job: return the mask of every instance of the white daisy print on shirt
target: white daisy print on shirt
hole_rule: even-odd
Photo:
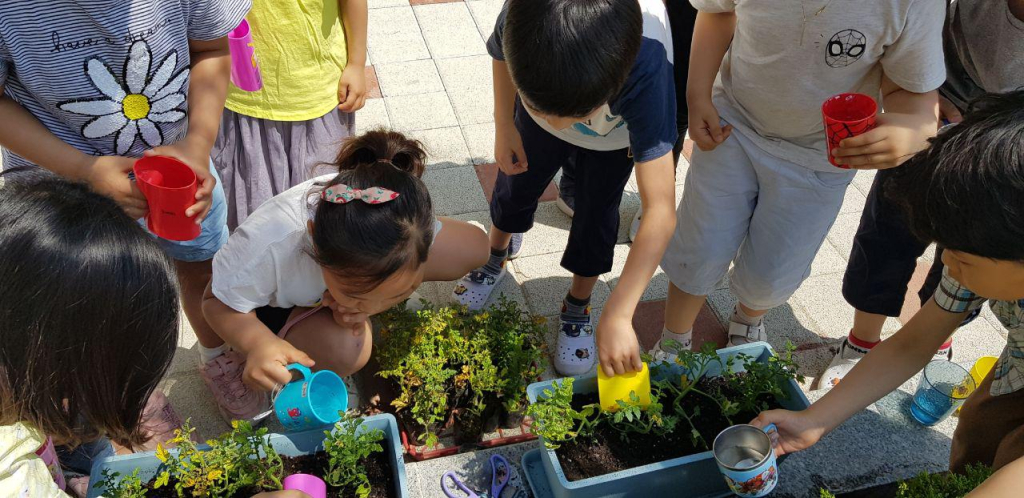
[[[149,149],[163,144],[164,135],[158,123],[173,123],[185,119],[186,113],[178,108],[185,100],[185,94],[182,88],[188,79],[189,71],[187,67],[175,73],[177,62],[177,51],[171,51],[151,75],[152,53],[146,41],[138,41],[131,46],[125,63],[121,80],[116,77],[111,69],[98,58],[91,58],[86,62],[85,71],[91,83],[104,97],[88,100],[76,100],[59,104],[61,110],[81,115],[96,116],[83,126],[81,133],[87,139],[97,139],[110,136],[114,137],[116,154],[125,155],[140,136]]]

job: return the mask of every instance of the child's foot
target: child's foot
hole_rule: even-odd
[[[522,250],[523,244],[524,234],[519,233],[512,234],[508,250],[507,260],[511,261],[518,258]]]
[[[574,217],[575,180],[570,169],[563,167],[562,175],[558,185],[559,193],[556,202],[556,206],[565,214],[570,218]]]
[[[156,450],[157,446],[163,444],[174,437],[174,431],[181,428],[182,421],[173,408],[164,393],[157,389],[149,398],[143,412],[141,429],[147,440],[141,447],[133,448],[134,451],[149,451]]]
[[[458,282],[452,292],[452,299],[457,302],[468,307],[471,311],[477,311],[483,309],[494,290],[507,273],[506,264],[511,247],[511,242],[509,247],[503,250],[491,249],[489,260],[485,265],[469,273]]]
[[[257,417],[271,410],[271,404],[267,393],[252,389],[243,383],[242,378],[246,358],[232,349],[200,367],[201,376],[217,402],[219,410],[223,418],[229,423],[234,420],[258,421]]]
[[[753,317],[746,314],[737,305],[730,320],[727,347],[729,347],[756,342],[767,341],[767,336],[764,324],[764,315]]]
[[[663,330],[661,337],[650,353],[656,361],[673,362],[680,351],[689,351],[692,347],[692,329],[685,333],[677,334],[670,331],[667,328]]]
[[[591,320],[589,298],[584,301],[567,296],[563,303],[562,312],[560,318],[560,328],[556,343],[554,367],[559,374],[566,376],[575,376],[589,372],[596,363],[596,347],[593,328]]]
[[[872,348],[880,342],[867,343],[849,335],[842,343],[838,352],[824,372],[818,382],[818,389],[829,389],[835,387]],[[940,360],[952,361],[952,348],[950,342],[940,347],[933,357],[933,361]]]

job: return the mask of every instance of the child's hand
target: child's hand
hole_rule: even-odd
[[[947,99],[939,95],[939,103],[940,119],[947,121],[950,123],[958,123],[962,121],[963,117],[957,107]]]
[[[285,367],[289,364],[298,363],[311,368],[315,363],[308,355],[277,336],[272,336],[260,341],[247,352],[246,363],[243,374],[243,381],[249,385],[267,391],[271,391],[290,382],[292,378],[291,372]]]
[[[761,412],[750,424],[762,429],[772,422],[778,427],[779,437],[775,447],[777,456],[800,451],[814,445],[825,434],[826,430],[811,421],[806,412],[795,412],[781,409]]]
[[[927,139],[934,135],[937,129],[933,117],[928,119],[928,124],[923,124],[920,116],[906,114],[884,113],[877,116],[878,127],[860,135],[842,140],[839,147],[832,151],[837,163],[856,169],[888,169],[898,166],[918,152],[927,147]]]
[[[129,216],[136,220],[142,218],[148,213],[148,204],[146,199],[133,181],[129,177],[136,159],[117,156],[103,156],[95,157],[89,156],[90,162],[85,179],[94,191],[109,197],[119,204]]]
[[[711,151],[726,140],[731,135],[732,125],[721,126],[720,115],[709,97],[708,99],[688,104],[689,135],[700,150],[705,151]]]
[[[356,309],[346,307],[338,303],[333,297],[329,291],[325,291],[322,300],[321,305],[330,309],[332,313],[334,321],[340,326],[351,331],[353,334],[358,335],[366,329],[365,323],[369,317],[368,313],[363,312]]]
[[[360,109],[364,106],[367,92],[364,65],[348,64],[343,72],[339,81],[338,94],[338,109],[344,112],[354,112]]]
[[[500,125],[496,123],[495,128],[496,132],[495,139],[495,156],[499,169],[507,175],[511,176],[525,172],[528,168],[527,158],[520,134],[512,123]]]
[[[196,224],[200,224],[207,214],[212,206],[212,193],[217,181],[210,171],[210,148],[199,145],[187,137],[172,145],[161,146],[145,152],[145,157],[158,156],[167,156],[177,159],[190,167],[195,173],[197,177],[198,187],[196,195],[196,202],[185,211],[186,216],[193,217]]]
[[[605,315],[598,324],[596,339],[600,363],[600,368],[604,369],[605,375],[612,376],[632,372],[639,372],[642,368],[642,362],[640,356],[639,345],[630,319],[620,319],[616,317]]]

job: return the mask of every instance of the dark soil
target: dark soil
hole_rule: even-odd
[[[397,498],[396,486],[393,480],[390,461],[385,453],[379,452],[370,455],[365,462],[368,477],[372,487],[369,498]],[[300,473],[322,476],[328,462],[326,453],[321,452],[314,455],[306,455],[298,457],[282,457],[284,468],[283,476]],[[178,498],[173,483],[158,489],[152,489],[152,481],[146,484],[147,491],[146,498]],[[350,498],[356,494],[354,489],[339,488],[328,486],[327,498]],[[233,496],[240,498],[249,498],[263,491],[253,488],[242,490]]]
[[[716,435],[731,425],[721,413],[717,405],[705,397],[693,393],[686,395],[685,402],[688,413],[693,413],[695,407],[699,407],[699,416],[693,418],[693,423],[708,444],[706,448],[699,439],[696,446],[691,442],[691,426],[682,418],[676,426],[675,431],[667,435],[641,434],[630,434],[629,439],[625,441],[619,432],[611,429],[605,425],[598,426],[594,440],[580,440],[563,445],[555,451],[568,481],[575,481],[693,454],[708,451]],[[698,382],[698,388],[705,392],[720,389],[732,399],[737,399],[738,394],[726,388],[719,378],[705,379]],[[574,396],[572,404],[576,409],[599,402],[598,393]],[[735,423],[747,423],[758,415],[757,411],[740,413],[730,418]],[[672,412],[671,401],[665,401],[665,415]],[[768,400],[769,405],[774,408],[780,406],[775,400]]]

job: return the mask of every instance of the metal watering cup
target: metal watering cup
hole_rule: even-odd
[[[300,372],[300,378],[285,385],[277,396],[274,403],[274,412],[281,423],[288,431],[299,431],[323,427],[336,423],[348,407],[348,395],[347,388],[342,379],[332,371],[324,370],[314,373],[308,368],[296,362],[287,366],[288,370]]]
[[[763,430],[751,425],[739,424],[724,429],[715,439],[713,445],[713,454],[719,469],[732,492],[743,498],[757,498],[766,496],[777,486],[779,477],[777,467],[776,455],[773,448],[773,440],[777,438],[778,429],[774,424],[770,424]]]

